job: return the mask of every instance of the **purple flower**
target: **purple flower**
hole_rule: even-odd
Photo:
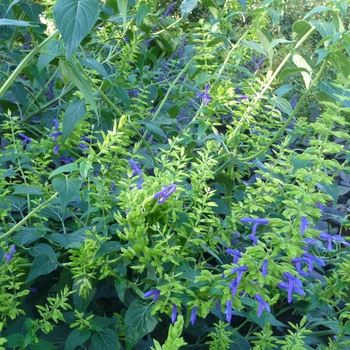
[[[270,312],[270,307],[266,301],[262,298],[260,294],[256,294],[255,297],[255,298],[259,303],[258,313],[258,317],[260,317],[262,313],[264,308],[268,312]]]
[[[304,253],[303,256],[306,259],[309,266],[309,272],[312,272],[313,270],[313,262],[315,262],[322,266],[325,266],[325,262],[320,258],[314,256],[308,253]]]
[[[143,174],[136,162],[135,162],[131,159],[128,160],[128,161],[131,166],[133,170],[132,177],[136,176],[137,175],[142,176]]]
[[[324,207],[321,203],[317,202],[316,205],[320,210],[321,211],[325,210],[324,209]]]
[[[327,249],[330,251],[332,251],[332,241],[334,240],[342,243],[347,246],[349,246],[349,244],[344,238],[339,235],[331,235],[324,232],[320,233],[320,238],[328,241],[328,245]]]
[[[147,292],[142,296],[145,298],[147,298],[153,295],[154,297],[153,296],[153,300],[155,303],[158,299],[160,295],[160,291],[156,289],[157,290],[152,290]]]
[[[296,265],[297,272],[302,276],[306,277],[308,274],[304,271],[301,269],[301,263],[308,263],[308,260],[305,258],[294,258],[292,261],[292,263]]]
[[[56,120],[58,119],[53,119],[54,125],[55,123],[54,130],[57,131],[59,129],[60,125],[60,123]]]
[[[67,165],[68,164],[72,163],[77,159],[75,158],[71,158],[62,156],[58,158]]]
[[[177,317],[177,305],[175,304],[173,304],[172,316],[171,321],[172,319],[172,323],[173,325],[176,321]]]
[[[37,289],[33,287],[30,287],[29,289],[31,293],[37,294],[35,293],[37,293]]]
[[[262,274],[264,278],[266,277],[268,270],[268,261],[269,263],[268,259],[265,259],[262,265]]]
[[[230,287],[232,296],[235,297],[236,293],[237,293],[238,283],[237,278],[235,279],[234,280],[230,282],[229,287]]]
[[[78,147],[85,151],[86,150],[90,149],[88,148],[90,147],[84,144],[80,143],[79,145],[78,143]]]
[[[292,295],[293,291],[303,296],[307,295],[306,294],[303,289],[303,285],[301,281],[299,279],[288,272],[285,272],[284,275],[288,280],[288,282],[282,282],[278,283],[278,286],[282,289],[284,289],[288,291],[288,303],[292,303]]]
[[[248,236],[251,240],[252,238],[253,244],[253,246],[256,246],[258,244],[258,240],[256,236],[253,234],[251,234]]]
[[[254,223],[254,225],[252,231],[252,235],[255,235],[258,225],[263,224],[261,225],[265,225],[269,223],[269,221],[268,219],[260,218],[255,218],[257,219],[251,218],[244,218],[240,219],[240,222],[245,223]]]
[[[234,256],[233,261],[233,262],[235,265],[242,256],[241,253],[237,250],[227,249],[226,252],[228,254],[230,254]]]
[[[226,305],[226,309],[224,313],[225,313],[226,316],[226,320],[229,324],[231,322],[232,314],[232,300],[227,300]]]
[[[55,155],[58,155],[58,152],[60,148],[60,144],[58,144],[54,146],[53,150]]]
[[[174,3],[171,3],[165,11],[162,17],[162,21],[163,23],[165,19],[170,15],[171,15],[175,8],[176,2],[172,2]]]
[[[198,93],[196,94],[196,98],[197,98],[201,97],[202,99],[202,104],[204,105],[208,105],[210,101],[212,98],[208,93],[210,86],[210,84],[205,84],[205,92],[203,93]]]
[[[6,258],[6,262],[9,263],[13,257],[15,252],[16,246],[14,245],[12,245],[10,251],[10,253],[8,254],[6,253],[4,254]]]
[[[310,223],[305,216],[302,216],[301,219],[301,224],[300,235],[303,235],[305,231],[310,225]]]
[[[290,101],[291,106],[293,110],[294,110],[297,104],[297,95],[299,94],[295,93],[297,94],[294,94]]]
[[[23,138],[22,145],[25,146],[26,144],[31,142],[32,140],[31,138],[26,136],[25,134],[21,133],[19,133],[18,136],[21,136],[19,137]]]
[[[53,133],[49,135],[49,136],[53,138],[55,143],[57,142],[59,136],[62,135],[62,132],[55,132],[57,133]]]
[[[166,186],[168,187],[162,186],[162,190],[158,192],[154,195],[154,199],[161,197],[161,199],[157,202],[160,204],[164,203],[164,202],[171,194],[175,192],[176,188],[176,184],[171,184],[173,185]]]
[[[233,268],[230,273],[233,274],[237,272],[237,286],[240,283],[243,276],[243,272],[247,271],[248,269],[248,267],[247,266],[243,266],[241,267]]]
[[[196,319],[198,307],[196,306],[195,305],[192,311],[190,319],[191,325],[194,325]]]
[[[142,184],[144,181],[143,177],[142,179],[141,177],[140,180],[138,182],[136,187],[140,190],[141,188],[142,190]]]
[[[91,139],[84,136],[83,137],[82,135],[81,140],[86,142],[89,143],[91,142]]]

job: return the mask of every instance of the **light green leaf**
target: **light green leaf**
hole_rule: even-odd
[[[66,208],[67,204],[77,196],[79,195],[79,191],[82,184],[82,180],[81,179],[73,178],[68,178],[63,176],[61,177],[56,177],[52,182],[56,192],[58,192],[61,200],[61,208],[63,212],[65,208]]]
[[[317,21],[313,21],[313,20],[309,22],[313,25],[323,38],[330,36],[333,36],[336,30],[333,24],[327,22],[321,21],[323,22]]]
[[[70,103],[66,111],[65,112],[63,119],[62,128],[62,142],[64,143],[65,141],[73,131],[77,123],[85,117],[87,111],[86,110],[85,101],[83,100],[80,100]]]
[[[307,62],[301,55],[297,54],[293,55],[293,61],[295,65],[299,68],[303,68],[307,70],[307,72],[303,71],[301,73],[307,90],[309,88],[311,81],[311,73],[312,69],[311,68]]]
[[[186,20],[188,16],[197,5],[197,0],[185,0],[181,3],[180,8],[181,15],[184,21],[185,20]]]
[[[67,164],[60,167],[55,170],[50,174],[49,179],[56,175],[61,174],[65,172],[68,173],[75,172],[77,169],[77,164],[73,163],[69,164]]]
[[[275,97],[273,98],[269,98],[269,102],[273,105],[277,107],[283,112],[287,114],[289,117],[293,112],[293,110],[291,105],[286,99],[279,97]]]
[[[281,38],[279,39],[273,39],[271,43],[268,48],[268,50],[272,50],[275,46],[281,43],[289,43],[293,42],[286,39]]]
[[[117,0],[118,8],[120,13],[122,17],[123,23],[123,32],[127,31],[126,30],[127,16],[127,9],[128,1],[126,0]]]
[[[292,75],[296,74],[300,72],[304,72],[308,73],[307,69],[303,68],[289,68],[282,70],[282,71],[279,76],[279,79],[282,80],[291,75]]]
[[[270,44],[273,40],[272,36],[269,31],[265,29],[262,29],[257,31],[257,35],[264,49],[267,53],[271,62],[272,58],[273,60],[273,53],[274,55],[273,46],[272,49]]]
[[[116,334],[112,329],[107,328],[94,334],[91,339],[93,349],[104,350],[116,350],[120,349],[120,345]]]
[[[292,27],[293,33],[293,39],[296,40],[300,40],[312,27],[310,23],[306,21],[302,20],[294,22],[294,23]]]
[[[41,255],[36,256],[34,260],[33,259],[33,264],[30,272],[28,277],[27,278],[26,283],[27,283],[42,275],[44,275],[48,274],[57,268],[58,265],[57,260],[52,260],[48,255],[44,254],[39,254]]]
[[[292,90],[294,87],[294,86],[290,84],[286,84],[284,85],[283,85],[273,92],[273,94],[278,96],[279,97],[280,97]]]
[[[136,20],[136,25],[139,27],[144,19],[147,15],[149,13],[152,11],[151,7],[147,4],[145,3],[141,3],[138,8],[138,10]]]
[[[52,11],[58,29],[62,36],[67,52],[67,59],[70,59],[78,46],[84,38],[91,30],[98,18],[99,12],[99,0],[57,0],[57,1]]]
[[[109,79],[109,76],[104,67],[101,63],[96,60],[92,58],[85,58],[87,59],[82,58],[78,58],[79,62],[85,66],[97,72],[102,76],[107,79]]]
[[[339,50],[336,51],[329,54],[327,58],[330,63],[342,74],[345,79],[347,79],[350,74],[350,66],[349,62],[350,62],[349,58],[342,52]]]
[[[126,328],[125,332],[126,340],[126,350],[131,350],[138,341],[147,334],[153,331],[158,322],[157,317],[152,315],[152,304],[145,305],[139,300],[134,300],[131,304],[126,312],[125,317],[125,324]]]
[[[41,188],[32,186],[22,185],[15,185],[12,187],[16,190],[12,193],[13,195],[17,194],[21,194],[38,195],[43,195],[44,193]]]
[[[318,84],[318,88],[326,94],[335,100],[339,102],[345,107],[350,108],[350,94],[347,90],[343,90],[343,89],[331,83],[322,82]],[[343,96],[348,99],[344,100],[342,99],[338,96]]]
[[[274,27],[279,23],[280,17],[280,13],[276,11],[271,9],[272,8],[264,8],[265,11],[269,14],[271,18],[273,23],[273,27]]]
[[[324,6],[317,6],[311,10],[309,12],[308,11],[304,17],[305,20],[314,14],[317,13],[328,11],[331,11],[332,9],[328,7]]]
[[[242,45],[250,48],[264,55],[267,55],[266,51],[264,49],[260,43],[251,41],[241,41],[241,43]]]

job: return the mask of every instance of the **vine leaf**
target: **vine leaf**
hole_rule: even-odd
[[[63,41],[66,47],[67,53],[67,59],[71,58],[74,52],[80,43],[90,31],[98,18],[99,10],[99,1],[95,0],[58,0],[53,8],[53,15],[57,25],[57,27],[62,36]]]

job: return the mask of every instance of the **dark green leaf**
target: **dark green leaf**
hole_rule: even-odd
[[[40,243],[34,246],[35,247],[30,248],[29,253],[34,257],[36,257],[41,254],[45,254],[49,256],[49,258],[53,261],[57,261],[57,259],[56,254],[51,246],[45,243]]]
[[[9,26],[7,25],[14,26],[36,26],[28,22],[24,21],[14,20],[1,18],[0,21],[0,26]]]
[[[118,83],[113,89],[113,91],[116,95],[118,97],[121,99],[127,108],[130,108],[130,99],[128,95],[121,85]]]
[[[39,72],[43,70],[54,58],[62,54],[63,50],[62,42],[58,39],[54,39],[49,43],[45,46],[44,50],[46,50],[44,52],[40,54],[37,67]]]
[[[197,5],[197,0],[185,0],[181,3],[180,8],[181,15],[184,21],[185,20],[186,20],[188,16],[193,10]]]
[[[143,337],[153,331],[158,322],[157,317],[152,315],[152,304],[145,305],[139,300],[134,300],[131,304],[126,312],[125,317],[125,323],[126,329],[125,333],[126,339],[126,350],[131,350],[136,343]]]
[[[64,350],[74,350],[77,348],[76,347],[80,346],[84,343],[90,338],[91,334],[90,330],[86,329],[80,330],[76,328],[69,335],[65,344],[65,346]]]
[[[85,58],[78,58],[79,62],[85,66],[97,72],[103,77],[107,79],[109,79],[109,76],[104,67],[101,63],[96,60],[92,58],[88,58],[84,59]]]
[[[11,209],[12,212],[23,212],[24,210],[27,206],[27,200],[23,198],[15,196],[6,196],[5,199],[6,202],[9,202]]]
[[[332,197],[334,205],[336,205],[339,197],[339,190],[337,185],[335,184],[329,184],[317,183],[317,187],[321,189],[325,192],[330,196]]]
[[[308,73],[308,70],[304,68],[286,68],[281,72],[279,76],[280,80],[282,80],[291,75],[292,75],[296,74],[300,72],[304,72]]]
[[[335,100],[339,102],[345,107],[350,108],[350,94],[347,90],[343,90],[343,89],[331,83],[322,82],[318,84],[319,89],[329,96],[333,98]],[[339,98],[339,96],[343,96],[348,99],[346,100],[342,100],[344,99]]]
[[[26,283],[27,283],[33,280],[39,276],[48,274],[57,268],[58,263],[50,258],[48,255],[44,254],[39,254],[41,255],[36,256],[33,262],[33,265],[30,272],[28,277],[27,278]]]
[[[17,334],[12,334],[6,337],[7,340],[6,345],[6,346],[11,348],[20,347],[23,345],[24,341],[24,336],[21,334],[19,334],[15,333]]]
[[[23,11],[32,21],[37,22],[39,21],[39,15],[43,12],[43,8],[37,3],[31,3],[33,4],[27,3],[22,3],[20,6],[20,7]]]
[[[106,328],[99,332],[94,334],[91,339],[93,348],[97,350],[116,350],[120,349],[120,345],[116,333],[112,330],[108,328]]]
[[[321,21],[323,22],[315,21],[310,21],[310,23],[312,23],[323,38],[330,36],[334,36],[333,35],[335,32],[335,28],[333,24],[327,22]]]
[[[65,172],[68,173],[75,172],[78,168],[76,163],[69,163],[71,164],[67,164],[60,167],[55,170],[50,174],[49,179],[55,176],[56,175],[61,174]]]
[[[328,11],[331,11],[332,9],[328,7],[324,6],[317,6],[313,8],[313,9],[306,13],[306,15],[304,17],[305,20],[314,14],[317,13]]]
[[[136,18],[136,22],[137,26],[140,26],[142,22],[147,15],[147,14],[151,12],[152,9],[151,8],[148,4],[145,3],[141,3],[138,8],[137,16]]]
[[[67,53],[67,59],[71,58],[74,52],[80,43],[90,31],[98,18],[99,12],[99,0],[57,0],[57,1],[52,11],[58,29],[62,36],[63,41],[66,47]]]
[[[347,79],[350,74],[350,68],[349,59],[344,53],[339,50],[333,52],[327,56],[328,61],[342,74],[345,79]]]
[[[251,41],[241,41],[241,43],[242,45],[250,48],[264,55],[267,55],[267,53],[264,49],[260,43]]]
[[[61,208],[63,212],[69,202],[79,195],[79,191],[82,184],[82,180],[81,179],[73,178],[68,178],[63,176],[61,177],[56,177],[52,182],[56,192],[58,192],[61,200]]]
[[[51,343],[47,341],[40,338],[38,338],[38,341],[32,342],[29,347],[32,350],[57,350],[57,347]]]
[[[280,97],[292,90],[294,87],[294,86],[290,84],[287,84],[283,85],[279,88],[273,92],[273,94],[278,96],[279,97]]]
[[[38,195],[43,195],[44,193],[41,188],[32,186],[22,185],[15,185],[11,188],[14,188],[14,190],[13,194],[21,194]]]
[[[124,303],[125,293],[127,289],[127,279],[123,277],[117,277],[115,281],[115,288],[118,296],[120,300]]]
[[[86,112],[85,100],[80,100],[70,103],[66,111],[65,112],[63,119],[62,136],[62,142],[64,143],[73,131],[77,123],[85,117],[87,110]]]
[[[166,136],[162,129],[158,126],[152,121],[148,120],[144,120],[139,122],[141,125],[145,125],[146,129],[152,133],[162,137],[166,137]]]
[[[238,0],[239,3],[242,7],[245,12],[246,10],[246,0]]]
[[[302,21],[295,21],[292,27],[293,33],[293,39],[298,40],[299,40],[311,29],[311,25],[309,22],[301,20]]]
[[[120,242],[114,241],[105,241],[107,242],[103,242],[101,246],[97,251],[94,257],[94,261],[96,261],[100,256],[107,255],[111,253],[116,253],[119,251],[120,251],[121,246]]]
[[[27,106],[27,93],[22,83],[18,82],[16,82],[12,85],[12,89],[11,89],[18,101],[25,107]]]

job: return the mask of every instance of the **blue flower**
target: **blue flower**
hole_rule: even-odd
[[[306,277],[308,274],[304,271],[301,269],[301,263],[306,263],[309,261],[305,258],[294,258],[292,261],[292,263],[296,265],[297,272],[302,276]]]
[[[254,223],[254,225],[252,231],[252,235],[255,235],[258,225],[265,225],[269,223],[269,220],[264,218],[255,218],[257,219],[251,218],[243,218],[239,220],[241,221],[239,222],[246,223]]]
[[[132,177],[133,177],[137,175],[142,176],[143,174],[141,170],[137,164],[136,162],[135,162],[131,159],[128,160],[128,161],[131,166],[133,170]]]
[[[231,322],[232,314],[232,300],[228,300],[226,303],[226,309],[224,313],[225,313],[226,317],[226,321],[229,323]]]
[[[9,263],[13,257],[15,252],[16,246],[14,245],[13,244],[10,250],[10,253],[8,254],[6,253],[4,254],[6,258],[6,262]]]
[[[154,195],[154,199],[161,197],[159,201],[157,202],[160,204],[164,203],[164,202],[171,194],[175,192],[177,186],[175,185],[177,184],[173,184],[166,187],[164,186],[162,186],[162,190],[158,192]]]
[[[19,133],[18,136],[21,136],[19,137],[23,138],[22,145],[24,146],[32,141],[32,139],[24,134],[23,133]]]
[[[303,285],[301,281],[299,279],[288,272],[285,272],[284,275],[288,280],[288,282],[283,281],[279,283],[278,284],[279,287],[288,291],[288,303],[292,303],[292,295],[293,291],[303,296],[307,295],[306,294],[303,289]]]
[[[290,101],[291,106],[293,110],[294,110],[297,104],[297,95],[299,94],[295,93],[297,94],[294,94]]]
[[[235,265],[242,256],[241,253],[237,250],[227,249],[226,252],[228,254],[230,254],[234,256],[233,261],[233,262]]]
[[[142,184],[144,181],[143,177],[142,179],[141,177],[140,180],[138,182],[136,187],[140,190],[141,188],[142,190]]]
[[[58,152],[60,148],[60,144],[56,144],[58,145],[54,146],[53,150],[54,152],[54,154],[58,155]]]
[[[248,267],[247,266],[243,266],[241,267],[237,267],[232,269],[230,273],[233,274],[237,272],[237,286],[241,281],[243,276],[243,272],[247,271],[248,269]]]
[[[255,297],[255,298],[259,303],[258,313],[258,317],[260,317],[262,313],[264,308],[268,312],[270,312],[270,307],[268,303],[264,300],[260,294],[256,294]]]
[[[172,2],[174,3],[171,3],[165,11],[162,17],[162,22],[164,22],[164,21],[167,17],[171,15],[175,8],[176,2]]]
[[[301,219],[301,224],[300,235],[303,235],[305,231],[310,225],[310,223],[305,216],[302,216]]]
[[[190,319],[191,325],[194,325],[196,319],[198,307],[196,306],[195,305],[192,311]]]
[[[171,321],[172,319],[172,323],[173,325],[176,321],[177,317],[177,305],[175,304],[173,304],[172,316]]]
[[[49,136],[53,138],[55,143],[57,142],[59,136],[62,135],[62,132],[55,132],[57,133],[53,133],[49,135]]]
[[[348,246],[349,246],[349,244],[344,238],[339,235],[331,235],[324,232],[322,232],[319,237],[322,239],[326,240],[328,241],[328,245],[327,249],[330,251],[332,251],[332,240],[340,242],[345,245]]]
[[[158,299],[160,295],[160,291],[156,289],[154,290],[149,291],[145,293],[144,293],[143,297],[146,298],[151,297],[149,296],[153,296],[153,300],[155,303]]]
[[[210,101],[212,98],[208,93],[210,86],[210,84],[206,84],[205,87],[205,92],[203,93],[198,93],[196,94],[196,98],[197,98],[201,97],[202,99],[202,104],[204,105],[208,105]]]
[[[266,277],[268,270],[268,261],[269,263],[268,259],[265,259],[262,265],[262,274],[264,278]]]
[[[60,126],[60,122],[58,121],[56,120],[58,119],[53,119],[54,125],[55,123],[54,130],[57,131],[58,130]]]
[[[238,283],[237,278],[233,280],[232,280],[229,285],[229,288],[230,286],[232,296],[235,297],[236,293],[237,293]]]
[[[325,262],[320,258],[314,256],[308,253],[304,253],[303,256],[307,261],[309,266],[309,272],[312,272],[313,270],[313,262],[317,262],[319,265],[324,266],[325,266]]]
[[[77,159],[75,158],[71,158],[62,156],[58,158],[67,165],[68,164],[72,163]]]
[[[248,236],[251,240],[252,238],[253,244],[251,245],[256,246],[258,243],[258,239],[253,233]]]

